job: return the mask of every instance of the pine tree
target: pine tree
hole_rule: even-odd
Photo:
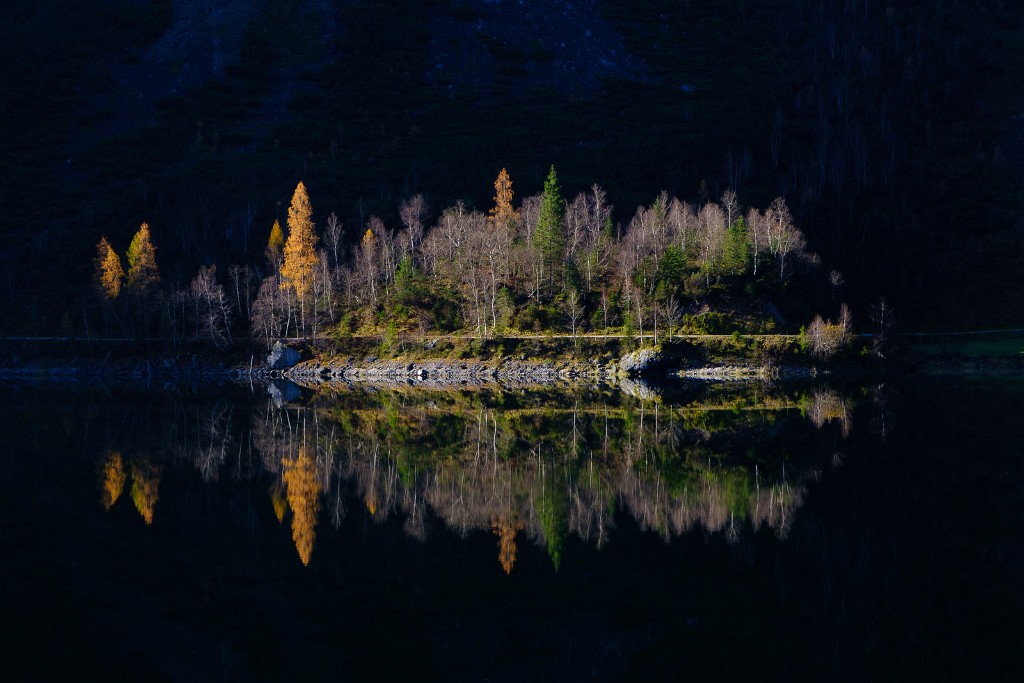
[[[127,287],[130,291],[141,294],[147,292],[160,283],[160,277],[155,258],[155,249],[152,243],[148,224],[143,222],[133,238],[127,252],[128,269],[127,278]]]
[[[120,293],[124,276],[124,272],[120,259],[105,237],[102,237],[100,242],[97,246],[97,257],[95,261],[95,271],[98,288],[108,300],[115,300]]]
[[[538,221],[533,240],[535,246],[539,252],[542,267],[549,281],[549,290],[553,290],[555,273],[559,266],[564,265],[565,233],[563,223],[564,202],[561,196],[554,165],[552,165],[545,183],[539,211]]]

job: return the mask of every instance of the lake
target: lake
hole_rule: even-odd
[[[807,679],[1014,679],[1021,669],[1024,603],[1024,382],[919,377],[884,383],[543,387],[509,390],[493,387],[436,388],[228,383],[197,386],[7,382],[0,473],[5,680],[136,678],[144,680],[546,680]]]

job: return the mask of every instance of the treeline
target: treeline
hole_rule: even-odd
[[[542,192],[515,203],[510,175],[503,168],[495,181],[494,205],[487,214],[469,209],[461,202],[442,210],[433,222],[425,197],[417,194],[400,205],[398,226],[392,227],[374,215],[367,220],[358,244],[346,244],[343,226],[332,212],[317,231],[311,201],[303,182],[296,187],[284,226],[274,221],[262,262],[230,266],[224,279],[213,265],[202,267],[190,284],[163,291],[148,227],[144,223],[128,251],[128,273],[105,238],[98,244],[94,286],[101,304],[104,332],[208,340],[220,346],[247,334],[269,342],[282,337],[318,337],[328,332],[380,334],[393,341],[399,334],[464,333],[486,337],[509,334],[615,332],[655,341],[681,330],[712,333],[769,332],[788,324],[780,307],[804,311],[808,295],[834,302],[843,279],[837,272],[825,273],[781,197],[763,209],[742,206],[736,194],[726,190],[719,200],[695,206],[662,192],[650,206],[640,206],[625,226],[612,222],[612,206],[599,185],[566,201],[552,166]]]

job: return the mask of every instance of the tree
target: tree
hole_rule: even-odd
[[[512,182],[506,169],[502,168],[494,184],[496,194],[494,198],[495,206],[489,211],[489,219],[497,226],[504,227],[518,219],[518,214],[512,207],[513,194],[512,187]]]
[[[105,237],[102,237],[100,242],[97,246],[97,256],[95,264],[96,281],[101,292],[109,301],[117,298],[121,291],[124,273],[120,259]]]
[[[155,258],[155,249],[152,243],[148,224],[142,223],[138,231],[133,238],[127,251],[128,270],[126,280],[126,291],[130,295],[127,305],[129,312],[127,320],[137,325],[136,334],[148,336],[155,314],[159,308],[159,297],[158,286],[161,280]]]
[[[280,264],[284,246],[284,233],[279,221],[275,219],[269,237],[265,252],[265,255],[269,264],[272,269],[276,270]]]
[[[422,240],[427,214],[427,206],[426,201],[422,194],[417,194],[401,204],[399,212],[401,221],[406,230],[403,234],[409,241],[409,253],[413,253]]]
[[[311,205],[304,184],[300,181],[295,190],[288,212],[287,222],[288,236],[284,246],[283,259],[280,271],[282,279],[281,288],[293,292],[298,301],[302,330],[305,331],[305,313],[313,287],[318,258],[316,251],[317,236],[314,231]]]
[[[540,206],[537,226],[534,235],[534,245],[539,252],[541,269],[538,279],[543,280],[546,273],[549,284],[549,292],[553,291],[555,271],[558,266],[562,264],[564,253],[565,237],[563,223],[564,202],[561,196],[554,165],[552,165],[545,183]]]
[[[213,342],[216,346],[221,347],[230,342],[230,315],[228,299],[222,286],[217,283],[215,278],[216,266],[200,267],[200,269],[190,286],[190,294],[195,306],[195,335],[197,339],[202,338]]]
[[[133,238],[127,252],[128,269],[127,278],[127,287],[130,291],[140,294],[146,293],[153,289],[161,280],[155,259],[155,248],[152,243],[148,224],[143,222]]]
[[[830,358],[843,348],[849,344],[852,339],[852,319],[849,309],[846,304],[841,304],[839,321],[834,323],[825,320],[817,314],[805,333],[805,338],[810,347],[812,354],[820,358]]]

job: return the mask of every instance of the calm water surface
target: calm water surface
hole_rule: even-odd
[[[299,388],[294,385],[142,388],[7,384],[0,475],[5,680],[135,677],[144,680],[610,680],[741,679],[958,680],[979,678],[1019,680],[1024,594],[1024,383],[922,380],[887,385],[699,387],[556,390]]]

